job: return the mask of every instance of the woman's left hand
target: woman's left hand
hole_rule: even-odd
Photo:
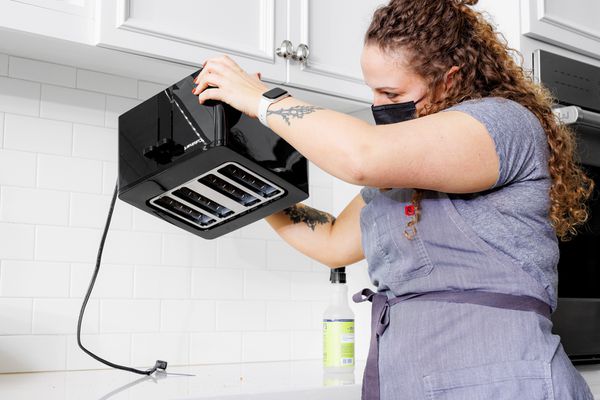
[[[222,101],[241,111],[251,117],[256,117],[259,103],[262,94],[269,89],[260,79],[260,74],[251,75],[247,73],[233,60],[227,55],[206,60],[200,73],[194,81],[198,86],[194,89],[193,93],[198,95],[200,105],[209,99]]]

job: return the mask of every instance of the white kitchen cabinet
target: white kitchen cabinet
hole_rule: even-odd
[[[97,45],[197,66],[205,59],[225,53],[231,54],[242,67],[249,72],[261,72],[264,80],[365,101],[371,101],[370,91],[363,83],[359,60],[362,47],[362,36],[368,25],[373,9],[383,0],[368,0],[357,2],[351,7],[343,0],[316,1],[312,0],[226,0],[206,2],[199,2],[192,0],[173,0],[168,2],[156,0],[103,0],[99,3],[97,23]],[[302,43],[310,48],[310,56],[304,63],[277,55],[276,50],[284,40],[290,40],[295,50]]]
[[[288,79],[291,84],[357,99],[368,102],[372,102],[372,93],[364,83],[360,66],[360,56],[363,45],[363,37],[368,27],[373,13],[377,6],[387,2],[383,0],[363,0],[355,2],[344,0],[290,0],[289,25],[290,39],[295,47],[301,44],[306,44],[311,52],[305,64],[291,60]]]
[[[559,0],[521,0],[521,12],[522,34],[535,39],[543,41],[600,59],[600,2],[596,0],[573,0],[569,1]]]
[[[11,30],[25,32],[56,39],[66,40],[71,42],[90,43],[93,33],[94,0],[0,0],[0,27]]]
[[[276,56],[273,44],[284,40],[286,31],[285,20],[287,5],[286,0],[227,0],[213,1],[177,0],[166,1],[154,0],[101,0],[99,4],[97,23],[97,44],[103,46],[195,66],[199,66],[205,59],[225,53],[233,55],[243,68],[250,72],[260,72],[271,81],[283,83],[286,79],[285,60]]]

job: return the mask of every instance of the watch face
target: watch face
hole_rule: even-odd
[[[263,92],[263,96],[270,99],[274,99],[279,97],[287,93],[287,91],[282,89],[278,87],[276,87],[264,93]]]

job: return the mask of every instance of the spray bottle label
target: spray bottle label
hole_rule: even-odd
[[[354,367],[354,319],[323,319],[323,357],[324,367]]]

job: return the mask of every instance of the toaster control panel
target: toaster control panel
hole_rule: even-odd
[[[152,206],[194,225],[201,229],[209,229],[213,226],[259,207],[284,195],[285,191],[273,183],[235,162],[227,162],[209,171],[150,200]]]

